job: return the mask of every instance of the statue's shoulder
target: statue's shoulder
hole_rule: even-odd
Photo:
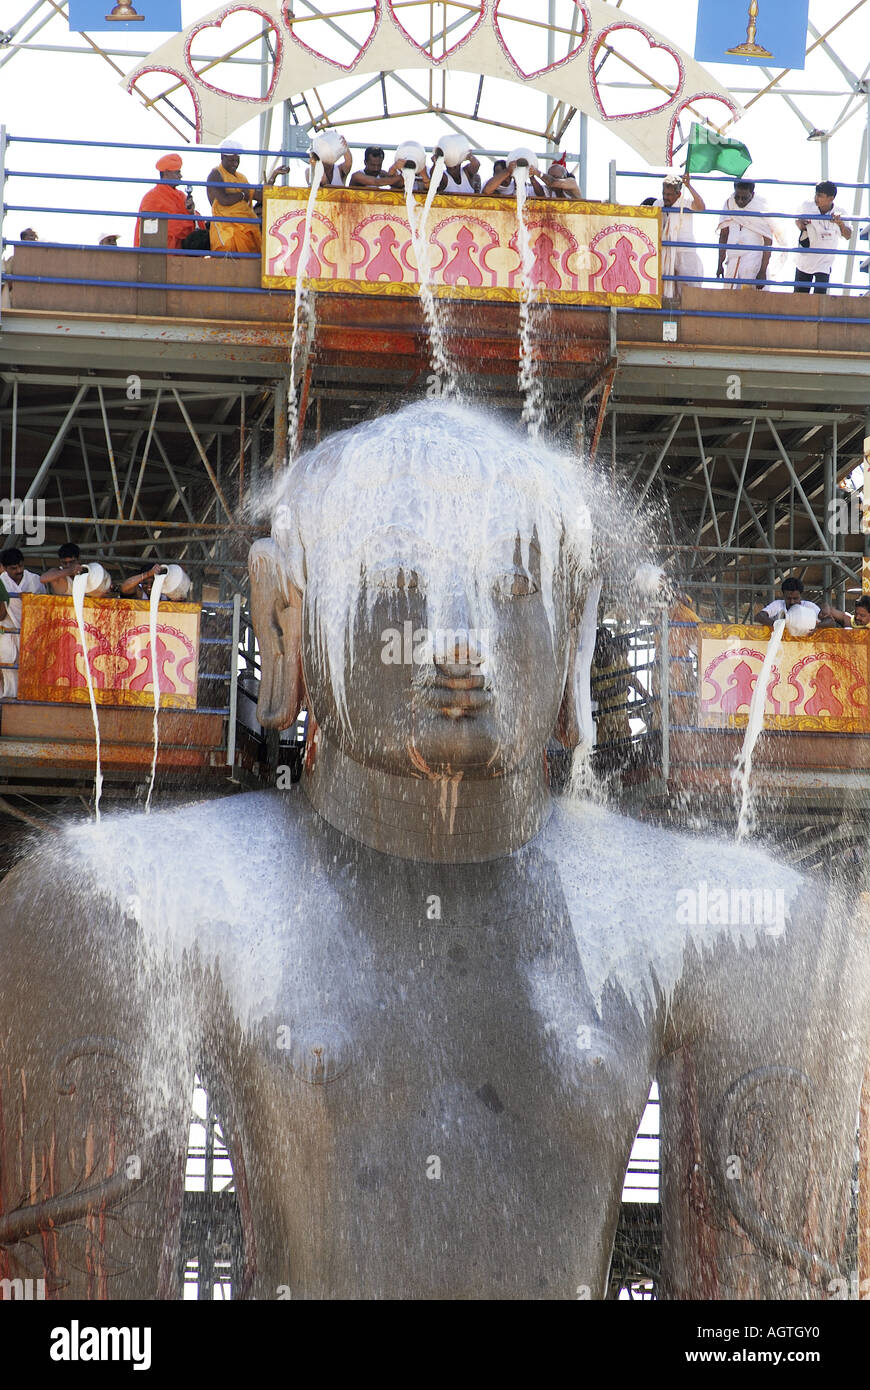
[[[256,916],[259,900],[283,866],[305,857],[313,814],[295,788],[292,793],[266,792],[245,793],[156,810],[150,814],[126,811],[104,814],[100,823],[68,824],[58,835],[33,843],[0,887],[0,919],[8,917],[26,901],[29,915],[49,924],[68,911],[89,912],[104,904],[103,918],[110,923],[129,915],[139,917],[144,906],[178,917],[186,908],[194,920],[209,912],[244,919],[246,906]]]
[[[719,947],[728,945],[753,947],[763,941],[787,950],[792,936],[803,931],[806,903],[820,901],[824,894],[799,873],[763,849],[709,837],[694,836],[642,822],[588,802],[560,800],[537,843],[541,852],[552,861],[585,963],[590,962],[599,986],[612,974],[635,998],[653,976],[667,995],[682,973],[688,947],[693,947],[703,960]]]

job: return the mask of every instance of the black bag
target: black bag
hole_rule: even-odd
[[[208,228],[204,229],[196,229],[182,240],[181,247],[186,250],[206,251],[211,249],[209,233]]]

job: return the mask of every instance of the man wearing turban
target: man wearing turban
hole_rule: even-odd
[[[139,214],[174,214],[173,218],[167,219],[167,244],[169,252],[180,250],[184,241],[196,228],[206,226],[203,222],[195,223],[192,219],[176,220],[178,215],[195,214],[196,209],[191,195],[184,195],[178,187],[181,179],[182,161],[180,154],[171,153],[163,156],[155,163],[160,175],[160,181],[146,193],[140,204]],[[141,217],[136,222],[134,245],[140,246]]]

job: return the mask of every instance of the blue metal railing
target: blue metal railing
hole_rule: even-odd
[[[729,239],[727,243],[684,239],[667,236],[669,219],[680,214],[677,207],[663,219],[663,247],[698,251],[711,250],[728,255],[734,252],[769,252],[771,256],[823,255],[850,265],[858,258],[860,271],[866,268],[860,264],[867,256],[867,248],[850,244],[857,230],[859,241],[867,238],[866,225],[870,214],[842,214],[842,221],[854,229],[849,246],[835,246],[820,253],[818,248],[774,243],[767,247]],[[788,211],[779,208],[757,211],[719,207],[707,207],[701,211],[685,206],[685,214],[694,218],[724,218],[738,215],[744,219],[760,219],[779,224],[788,222],[790,232],[799,216],[806,221],[827,221],[829,214]],[[673,283],[759,287],[756,278],[734,279],[727,275],[665,274],[662,280]],[[807,181],[753,177],[747,179],[758,187],[785,188],[801,188],[810,191],[810,202],[818,184]],[[650,184],[653,176],[637,170],[617,170],[614,162],[611,166],[611,196],[615,196],[616,178],[641,179]],[[802,290],[796,291],[795,279],[766,279],[760,283],[769,288],[789,288],[793,291],[807,293],[814,287],[805,282]],[[715,175],[693,175],[690,182],[712,184],[720,192],[734,182]],[[863,294],[867,286],[857,283],[830,280],[825,289]],[[837,190],[866,190],[870,210],[870,183],[837,182]]]
[[[116,175],[21,168],[9,163],[8,148],[37,146],[129,152],[178,151],[188,155],[220,156],[218,147],[186,144],[173,145],[18,136],[5,132],[0,145],[0,232],[7,213],[134,220],[144,216],[163,222],[208,221],[259,225],[259,218],[192,213],[142,213],[136,208],[94,208],[4,200],[12,179],[78,183],[155,186],[155,177],[125,173]],[[190,293],[206,293],[218,288],[227,294],[284,294],[292,292],[222,284],[221,267],[226,258],[259,260],[258,253],[147,247],[136,249],[140,255],[214,257],[214,273],[205,284],[175,283],[171,288]],[[12,283],[62,284],[86,288],[167,289],[166,281],[112,278],[112,261],[105,261],[106,276],[22,275],[6,269],[1,278]],[[629,310],[633,313],[671,316],[696,316],[771,321],[783,317],[770,295],[755,308],[740,311],[709,309],[683,309],[679,304],[656,308]],[[663,278],[666,294],[682,284],[758,287],[756,279],[713,274],[679,274],[675,268],[667,268]],[[664,250],[722,251],[719,241],[695,241],[667,234],[673,213],[664,216]],[[308,155],[298,150],[262,149],[254,146],[240,152],[243,157],[268,158],[287,163],[298,159],[307,165]],[[839,267],[863,262],[868,249],[854,244],[854,234],[851,244],[823,252]],[[617,170],[614,161],[610,171],[610,199],[616,202],[616,180],[641,180],[654,188],[658,177],[643,170]],[[805,283],[800,286],[800,293],[830,291],[853,295],[864,291],[865,283],[836,279],[821,287]],[[84,249],[83,244],[56,240],[38,243],[3,237],[2,246],[14,249],[35,244],[49,252],[65,249]],[[754,178],[756,186],[784,190],[799,189],[812,193],[816,184],[804,180]],[[778,209],[761,212],[739,210],[742,218],[766,218],[775,223],[793,224],[798,212]],[[870,317],[824,313],[825,322],[861,325],[870,322]],[[721,194],[730,189],[731,181],[716,175],[697,175],[692,182],[712,184]],[[798,245],[781,246],[775,242],[768,250],[789,260],[809,250]],[[735,210],[713,207],[697,212],[685,209],[694,218],[727,216]],[[756,244],[728,241],[725,254],[764,250]],[[788,313],[791,322],[819,322],[816,304],[804,315]],[[763,281],[770,290],[797,289],[792,279]],[[867,217],[844,213],[844,222],[858,231]],[[179,181],[186,187],[208,188],[207,180],[185,178]],[[839,183],[840,190],[869,190],[870,183]],[[89,244],[87,249],[114,252],[133,248]],[[825,214],[807,214],[808,220],[823,221]],[[600,312],[599,306],[590,306],[590,312]],[[260,184],[238,185],[252,189]]]

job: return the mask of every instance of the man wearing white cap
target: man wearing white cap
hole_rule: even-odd
[[[257,207],[262,202],[263,186],[251,184],[239,171],[241,147],[236,141],[228,140],[221,144],[221,161],[207,177],[208,193],[212,206],[213,219],[210,224],[210,244],[212,251],[243,254],[261,252],[261,236]],[[280,166],[275,168],[265,181],[267,187],[281,174],[289,172],[289,166]]]
[[[692,211],[705,212],[705,203],[690,185],[688,179],[675,174],[667,174],[663,180],[662,197],[652,204],[665,212],[663,234],[664,240],[681,243],[694,242]],[[664,294],[673,294],[675,285],[682,279],[689,279],[691,283],[699,283],[704,272],[700,257],[697,251],[687,245],[664,245],[662,273],[664,277],[675,277],[665,280]]]

